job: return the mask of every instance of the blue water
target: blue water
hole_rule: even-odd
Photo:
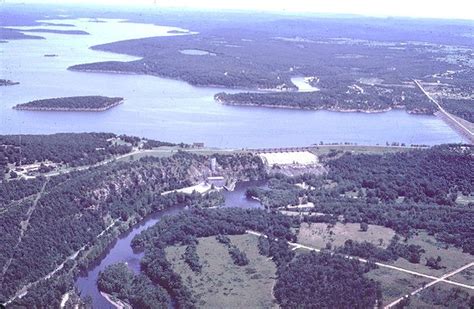
[[[0,134],[29,133],[81,132],[100,131],[129,134],[173,142],[203,142],[209,146],[235,148],[254,147],[303,146],[321,142],[353,142],[361,144],[383,144],[387,142],[403,142],[409,144],[436,144],[462,141],[461,137],[435,116],[410,115],[401,110],[378,114],[346,113],[226,106],[216,103],[213,98],[214,94],[225,89],[205,88],[194,87],[184,82],[150,76],[73,72],[66,69],[71,65],[106,60],[130,61],[138,58],[130,56],[89,50],[92,45],[146,36],[170,35],[166,32],[175,28],[142,24],[124,23],[118,20],[110,20],[106,23],[92,23],[85,20],[62,20],[61,22],[75,24],[77,29],[88,31],[91,35],[40,34],[47,40],[18,40],[0,45],[1,53],[0,77],[21,82],[18,86],[0,87]],[[126,98],[124,104],[105,112],[96,113],[19,111],[11,109],[14,105],[36,99],[76,95],[96,95],[119,96]],[[57,54],[58,57],[44,57],[44,54]],[[50,29],[62,29],[50,25]]]

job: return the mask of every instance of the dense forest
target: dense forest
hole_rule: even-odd
[[[187,245],[185,257],[188,263],[194,265],[195,271],[199,271],[199,262],[192,249],[196,242],[198,237],[219,236],[222,242],[226,240],[221,235],[229,235],[244,234],[247,229],[255,230],[284,239],[292,240],[296,238],[290,228],[298,225],[292,218],[279,214],[270,214],[261,210],[250,210],[234,208],[224,208],[222,209],[210,209],[202,210],[196,209],[183,212],[177,215],[164,218],[154,226],[136,236],[131,243],[135,250],[145,250],[145,255],[141,262],[141,269],[154,283],[163,287],[170,293],[178,308],[188,308],[195,307],[195,298],[186,287],[180,275],[173,271],[171,264],[167,261],[164,249],[166,246],[178,244]],[[229,253],[237,265],[245,265],[248,261],[245,255],[230,243],[228,243]]]
[[[167,292],[159,286],[152,283],[148,277],[142,274],[136,274],[123,263],[118,264],[110,265],[102,272],[100,272],[97,283],[99,290],[108,293],[129,304],[134,308],[142,308],[147,309],[168,307],[169,299]]]
[[[404,152],[380,154],[355,154],[348,153],[328,159],[326,163],[328,171],[324,177],[308,174],[291,178],[283,175],[276,175],[269,180],[268,188],[250,188],[246,195],[258,198],[268,208],[285,207],[301,200],[315,203],[312,211],[332,215],[305,219],[310,221],[317,220],[321,222],[335,222],[338,215],[342,215],[345,222],[365,222],[389,227],[404,235],[409,235],[417,229],[426,230],[440,241],[462,247],[464,251],[474,254],[474,239],[472,229],[474,214],[471,205],[457,204],[457,196],[472,196],[474,192],[474,171],[473,147],[466,145],[445,145],[433,147],[429,149]],[[298,188],[294,184],[303,182],[315,188],[314,190]]]
[[[46,178],[41,177],[30,180],[9,181],[0,183],[0,192],[8,192],[2,203],[0,218],[1,243],[0,266],[3,270],[0,299],[8,299],[24,284],[45,276],[68,257],[86,247],[94,245],[96,238],[104,229],[115,221],[115,225],[128,225],[152,212],[178,204],[191,205],[192,201],[197,200],[193,205],[209,205],[205,198],[194,195],[170,194],[162,196],[162,192],[185,187],[202,180],[203,176],[210,172],[209,157],[183,152],[179,152],[171,157],[163,158],[143,158],[137,161],[112,163],[87,170]],[[262,161],[255,161],[249,153],[245,155],[219,156],[217,161],[220,171],[235,179],[253,179],[265,176],[257,172]],[[29,226],[22,232],[22,221],[27,222]],[[254,166],[257,171],[251,171]]]
[[[118,136],[111,133],[59,133],[50,135],[0,135],[0,167],[4,168],[8,163],[17,165],[22,164],[31,164],[37,162],[42,162],[47,160],[56,163],[62,163],[74,166],[93,164],[103,160],[113,155],[125,154],[131,151],[131,147],[126,145],[116,145],[110,140]]]
[[[19,83],[20,82],[15,82],[10,80],[4,79],[0,79],[0,86],[5,86],[18,85]]]
[[[197,86],[219,86],[229,88],[260,90],[282,90],[284,93],[253,93],[219,94],[216,98],[228,104],[255,105],[292,108],[374,112],[403,107],[412,113],[432,114],[437,108],[413,84],[412,79],[419,79],[428,82],[440,82],[455,87],[458,94],[469,93],[467,84],[472,83],[472,68],[469,62],[469,50],[459,46],[451,46],[451,50],[436,44],[420,42],[433,37],[434,32],[438,33],[436,41],[447,39],[445,29],[433,25],[431,35],[408,43],[402,36],[419,36],[420,27],[426,31],[426,25],[415,25],[417,34],[409,27],[401,29],[388,22],[381,24],[368,19],[365,24],[356,23],[352,26],[359,29],[369,26],[371,35],[352,29],[349,21],[319,20],[290,20],[284,19],[264,20],[256,24],[251,20],[241,16],[248,23],[228,26],[222,17],[213,20],[208,28],[195,22],[190,26],[200,28],[205,27],[204,31],[192,36],[175,36],[146,38],[123,41],[94,46],[93,49],[134,55],[143,59],[127,62],[112,61],[74,65],[69,69],[88,71],[108,71],[147,74],[183,80]],[[297,88],[290,79],[296,76],[313,77],[311,85],[320,88],[319,92],[303,93],[294,92]],[[459,117],[469,117],[474,105],[456,101],[446,108]],[[188,55],[181,52],[188,49],[209,51],[212,55]],[[374,32],[379,26],[389,32],[382,35]],[[443,72],[455,72],[446,77]],[[464,31],[472,31],[472,27],[466,27]],[[251,31],[248,24],[253,24]],[[462,44],[468,44],[464,39]]]
[[[283,308],[375,308],[381,301],[381,288],[379,283],[362,276],[373,267],[369,264],[362,264],[357,261],[327,254],[311,252],[299,255],[286,267],[279,270],[279,276],[276,284],[274,288],[274,294],[276,299]]]
[[[78,96],[74,97],[68,97],[45,99],[31,101],[26,103],[18,104],[12,108],[22,110],[52,111],[102,111],[113,107],[123,102],[123,98],[117,97],[91,96]]]
[[[433,114],[437,108],[419,89],[395,87],[392,89],[385,86],[373,86],[363,85],[357,86],[364,88],[363,92],[346,89],[340,85],[335,83],[328,85],[319,91],[309,92],[298,92],[240,93],[231,94],[223,93],[219,93],[215,95],[215,99],[223,104],[236,105],[294,108],[300,109],[342,111],[373,112],[387,111],[396,108],[406,108],[408,112],[414,113]]]

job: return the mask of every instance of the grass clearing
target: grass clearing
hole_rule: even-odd
[[[387,305],[397,299],[423,286],[423,284],[431,281],[430,279],[424,278],[409,274],[390,269],[379,267],[368,272],[365,276],[376,281],[380,282],[382,290],[383,305]]]
[[[392,229],[371,224],[366,232],[360,231],[360,224],[356,223],[345,223],[347,224],[338,223],[333,227],[332,227],[325,223],[302,223],[298,235],[298,243],[318,248],[324,248],[329,241],[332,245],[332,247],[339,246],[343,246],[345,241],[351,239],[360,242],[366,241],[378,246],[385,248],[396,233]]]
[[[474,266],[472,267],[471,267],[462,271],[463,272],[458,273],[453,276],[449,277],[448,280],[470,285],[474,286]]]
[[[464,288],[451,285],[443,282],[440,282],[411,297],[410,302],[407,308],[421,308],[425,309],[438,308],[473,308],[469,303],[469,298],[474,297],[474,291]]]
[[[402,258],[400,258],[392,264],[393,265],[422,273],[427,275],[440,276],[455,270],[473,261],[474,260],[473,256],[468,253],[463,253],[461,249],[438,242],[435,238],[422,231],[408,240],[406,244],[411,244],[420,245],[425,251],[421,256],[420,264],[413,264]],[[441,258],[440,266],[446,267],[438,270],[432,269],[425,265],[426,261],[426,258],[432,257],[436,258],[438,256],[442,257]]]
[[[197,307],[216,308],[263,308],[278,307],[273,297],[273,286],[276,276],[276,267],[272,260],[260,255],[257,248],[258,238],[251,234],[229,236],[233,245],[237,246],[241,251],[245,252],[250,262],[245,266],[238,266],[234,264],[225,245],[220,243],[213,237],[200,238],[197,247],[197,251],[202,267],[201,273],[194,273],[182,258],[186,246],[174,246],[166,248],[167,259],[172,263],[174,270],[182,276],[184,282],[191,290],[198,300]]]
[[[413,147],[403,147],[381,146],[367,146],[359,145],[361,146],[353,145],[320,145],[311,149],[311,152],[318,156],[322,155],[326,155],[332,152],[336,151],[349,152],[357,154],[378,154],[399,152],[403,152],[413,150]]]

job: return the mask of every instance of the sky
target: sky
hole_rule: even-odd
[[[206,9],[258,10],[284,12],[306,12],[340,14],[353,14],[384,17],[389,16],[421,17],[428,18],[469,19],[474,20],[474,0],[290,0],[292,1],[284,0],[62,0],[58,1],[50,0],[0,0],[9,3],[55,3],[59,4],[74,3],[86,4],[84,3],[118,6],[131,6],[166,7],[181,8]]]

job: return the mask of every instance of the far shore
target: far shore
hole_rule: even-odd
[[[38,107],[18,106],[18,105],[11,108],[18,110],[33,111],[51,111],[72,112],[100,112],[108,110],[123,103],[125,101],[123,100],[120,101],[101,108],[74,108],[44,107]]]

